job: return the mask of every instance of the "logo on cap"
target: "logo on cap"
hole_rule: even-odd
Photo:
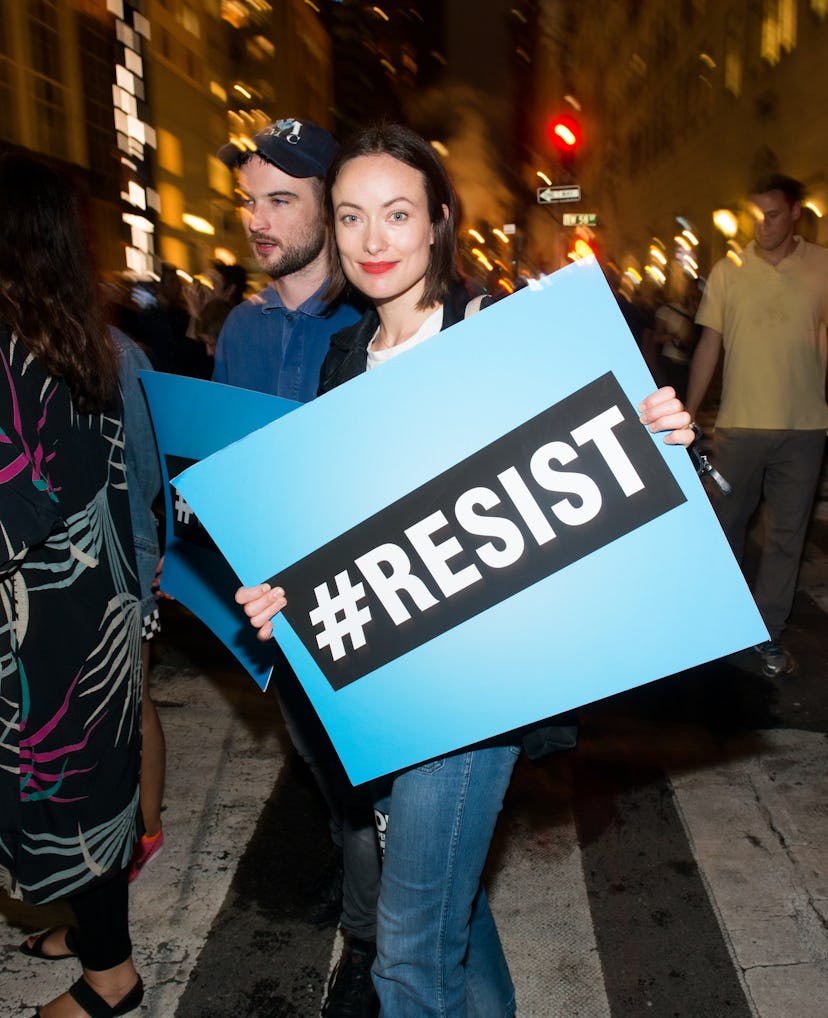
[[[298,178],[325,175],[338,150],[338,143],[327,131],[310,121],[300,121],[294,118],[283,118],[261,128],[244,146],[240,143],[230,142],[219,149],[218,158],[228,166],[233,168],[238,167],[249,152],[253,151],[263,159],[290,175]]]
[[[282,140],[294,145],[299,143],[302,127],[302,123],[293,119],[284,119],[271,124],[260,132],[263,135],[277,137]]]

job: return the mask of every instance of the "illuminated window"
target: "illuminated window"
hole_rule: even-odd
[[[197,38],[200,38],[200,25],[198,13],[190,4],[184,4],[178,12],[175,19],[181,24],[184,29]]]
[[[257,50],[257,56],[261,56],[262,59],[273,59],[275,56],[275,46],[273,42],[263,35],[258,34],[253,41]]]
[[[795,49],[797,40],[797,0],[779,0],[780,40],[783,51],[791,52]]]
[[[221,17],[236,28],[242,28],[253,22],[262,21],[272,12],[272,5],[264,0],[221,0]]]
[[[160,252],[162,260],[182,268],[189,269],[189,252],[186,244],[176,238],[165,235],[160,236]]]
[[[733,95],[737,97],[741,95],[743,75],[743,33],[741,27],[735,25],[727,30],[725,44],[724,75],[724,87]]]
[[[158,165],[169,173],[179,177],[183,175],[183,162],[181,141],[169,131],[159,128],[157,132],[158,152]]]
[[[142,15],[136,10],[133,7],[133,24],[135,32],[147,39],[151,39],[151,25],[147,18]]]
[[[134,96],[126,92],[115,84],[112,89],[112,100],[115,109],[123,112],[128,115],[137,116],[137,102]]]
[[[764,0],[761,39],[761,57],[772,65],[778,63],[783,52],[790,52],[795,48],[797,31],[796,0]]]
[[[136,78],[143,78],[143,62],[139,54],[127,47],[124,54],[126,67]]]
[[[183,195],[181,189],[170,183],[163,182],[159,184],[158,191],[160,199],[160,218],[163,223],[174,228],[181,229],[184,206]]]
[[[217,157],[209,155],[207,159],[207,172],[209,185],[211,189],[232,199],[234,192],[234,182],[232,173],[225,164],[220,161]]]
[[[235,28],[242,28],[247,22],[248,14],[240,0],[222,0],[221,11],[221,17]]]
[[[761,40],[761,56],[770,63],[774,64],[778,62],[780,54],[780,50],[778,38],[778,21],[775,9],[769,11],[768,7],[776,8],[776,3],[767,5],[762,21]]]

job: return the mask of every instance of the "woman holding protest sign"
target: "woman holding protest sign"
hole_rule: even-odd
[[[515,1013],[514,988],[480,879],[496,822],[520,747],[514,732],[396,774],[377,805],[378,820],[385,829],[385,852],[378,912],[377,957],[372,971],[383,1014],[389,1018],[464,1018],[508,1018]],[[379,125],[361,130],[341,149],[328,174],[327,202],[338,248],[331,285],[334,294],[350,283],[375,305],[357,324],[336,334],[321,371],[320,394],[377,367],[463,319],[470,299],[457,271],[456,236],[457,203],[451,182],[429,143],[401,125]],[[690,416],[669,388],[650,395],[640,406],[641,421],[653,432],[668,431],[666,443],[691,445]],[[272,634],[271,618],[287,604],[284,590],[263,585],[239,590],[237,599],[264,640]]]

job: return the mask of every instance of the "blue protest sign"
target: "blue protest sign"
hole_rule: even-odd
[[[194,463],[284,415],[298,405],[293,401],[193,378],[148,371],[140,373],[153,422],[162,470],[166,525],[162,588],[196,614],[230,649],[262,689],[267,687],[273,664],[273,648],[259,641],[232,599],[240,581],[181,494],[172,490],[168,480]]]
[[[767,633],[684,448],[666,446],[638,423],[636,406],[655,386],[595,262],[582,262],[553,274],[189,469],[175,482],[247,586],[265,580],[284,586],[289,602],[273,629],[356,784],[709,660],[765,639]],[[705,603],[705,625],[682,606]]]

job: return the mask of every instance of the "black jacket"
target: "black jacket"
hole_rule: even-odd
[[[332,336],[330,349],[321,367],[318,395],[322,395],[341,384],[365,372],[367,364],[367,348],[379,325],[379,315],[372,307],[353,325],[339,331]],[[463,283],[459,282],[452,285],[443,302],[443,317],[441,332],[464,319],[467,304],[473,297]],[[492,298],[484,298],[483,308]]]

